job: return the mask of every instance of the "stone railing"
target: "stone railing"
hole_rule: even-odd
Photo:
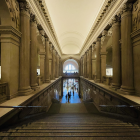
[[[9,125],[14,123],[28,116],[35,114],[46,112],[48,111],[52,103],[52,100],[55,99],[59,100],[59,96],[61,95],[61,85],[62,77],[59,78],[53,82],[49,84],[43,84],[37,92],[36,90],[34,94],[33,92],[27,99],[22,101],[22,103],[17,106],[45,106],[45,108],[36,107],[32,108],[18,109],[16,108],[12,109],[6,113],[2,116],[0,118],[0,126],[3,125]],[[22,96],[20,96],[20,100],[22,100]],[[5,108],[4,108],[5,110],[7,109]],[[24,95],[23,98],[24,100]],[[16,98],[18,98],[17,96]]]
[[[8,83],[4,82],[2,83],[0,83],[0,102],[4,102],[3,101],[8,99]]]
[[[63,73],[63,77],[71,77],[72,78],[79,77],[79,73]]]
[[[126,106],[130,106],[134,105],[139,106],[139,104],[123,96],[119,93],[118,92],[113,90],[114,89],[109,88],[109,86],[105,86],[104,84],[96,83],[94,81],[90,80],[90,81],[82,77],[80,77],[80,85],[81,97],[83,97],[83,101],[88,101],[86,100],[92,99],[92,101],[96,107],[97,107],[99,111],[106,113],[108,113],[114,115],[123,116],[128,117],[128,116],[132,118],[139,119],[140,117],[140,110],[135,107],[131,108],[131,107],[126,108]],[[127,105],[125,106],[119,107],[115,105]],[[100,105],[104,105],[106,107],[101,107]]]

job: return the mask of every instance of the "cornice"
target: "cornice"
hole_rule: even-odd
[[[61,52],[60,46],[56,37],[56,35],[53,28],[52,27],[48,13],[48,11],[44,0],[26,0],[28,1],[30,6],[32,10],[36,16],[41,25],[49,38],[52,43],[55,47],[55,48],[61,57],[62,54],[62,50]]]
[[[99,13],[89,33],[86,39],[80,52],[80,56],[82,56],[88,48],[97,38],[100,34],[105,28],[109,23],[111,19],[115,16],[116,13],[117,15],[118,10],[122,7],[124,3],[126,3],[127,0],[106,0]]]

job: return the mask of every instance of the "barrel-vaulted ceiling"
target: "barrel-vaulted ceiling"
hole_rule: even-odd
[[[45,0],[46,2],[47,7],[54,29],[56,33],[56,35],[60,44],[61,48],[63,54],[78,54],[82,48],[85,41],[96,18],[105,0]]]

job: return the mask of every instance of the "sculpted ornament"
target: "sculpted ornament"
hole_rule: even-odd
[[[37,23],[37,21],[35,15],[31,13],[30,17],[30,21],[36,23]]]
[[[9,9],[11,17],[12,17],[12,21],[16,23],[15,24],[16,29],[20,30],[19,29],[20,25],[20,15],[19,4],[17,0],[6,0],[6,3]]]
[[[140,29],[140,0],[137,0],[133,5],[132,19],[133,29],[133,31]]]
[[[133,7],[133,4],[131,3],[125,3],[122,8],[122,15],[124,12],[131,11]]]

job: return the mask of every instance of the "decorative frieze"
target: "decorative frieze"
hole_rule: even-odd
[[[133,31],[135,31],[139,29],[140,29],[140,0],[137,0],[133,5],[132,18],[132,23]]]
[[[13,23],[14,21],[15,23],[16,30],[17,28],[19,31],[20,24],[20,15],[19,4],[17,0],[6,0],[6,3],[8,7]]]

